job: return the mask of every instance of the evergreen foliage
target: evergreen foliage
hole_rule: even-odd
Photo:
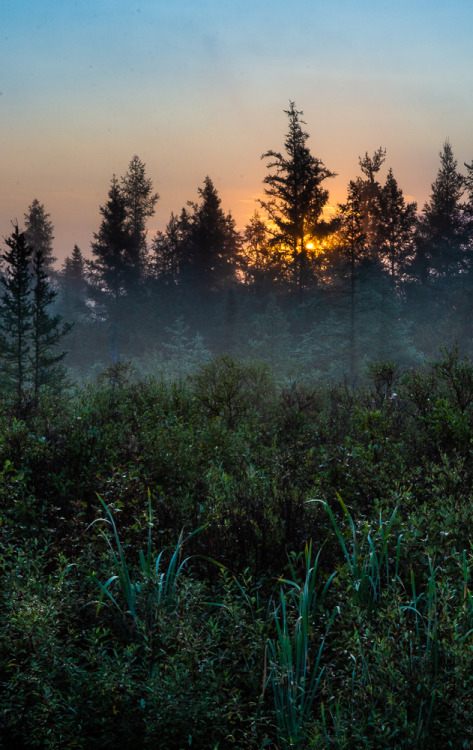
[[[25,234],[15,226],[13,233],[5,240],[8,250],[1,256],[4,263],[4,273],[1,280],[3,291],[0,307],[0,323],[3,379],[6,392],[14,393],[14,407],[17,414],[21,416],[26,405],[28,389],[32,392],[33,401],[37,402],[42,386],[50,386],[59,392],[65,376],[65,370],[60,364],[67,352],[56,353],[55,347],[71,329],[71,324],[63,323],[60,315],[50,315],[48,309],[58,294],[50,285],[42,249],[38,248],[35,253],[27,243]],[[32,273],[29,267],[32,261]]]
[[[182,234],[182,245],[180,275],[186,284],[191,284],[198,290],[217,290],[227,281],[234,278],[236,257],[239,249],[240,239],[231,213],[226,214],[221,207],[221,200],[211,179],[207,176],[204,181],[204,186],[197,189],[201,201],[188,203],[190,210],[183,211],[180,218],[180,230]]]
[[[322,211],[328,200],[328,192],[322,185],[324,180],[335,175],[324,166],[322,161],[312,155],[306,143],[310,135],[301,128],[304,122],[301,118],[303,112],[296,110],[294,102],[290,102],[289,110],[284,110],[289,120],[289,128],[285,141],[285,155],[271,149],[260,157],[268,160],[267,168],[276,170],[264,178],[266,199],[258,201],[266,212],[270,223],[269,231],[272,235],[272,244],[287,246],[291,259],[291,275],[294,288],[303,289],[312,283],[316,277],[316,258],[309,257],[308,246],[309,242],[323,235]]]
[[[24,216],[25,222],[25,230],[26,242],[33,248],[32,258],[40,251],[43,256],[43,264],[49,276],[53,270],[53,265],[57,259],[53,255],[53,242],[54,238],[53,233],[54,229],[50,218],[50,214],[46,212],[44,205],[40,203],[38,199],[34,199]]]
[[[0,306],[1,362],[3,384],[7,391],[14,394],[16,412],[21,413],[24,404],[26,388],[30,379],[30,357],[33,305],[31,297],[31,280],[29,268],[33,252],[33,248],[27,244],[25,234],[15,225],[13,233],[4,241],[8,249],[0,255],[5,268],[1,278],[3,290]]]
[[[31,343],[32,347],[31,356],[32,382],[34,398],[38,398],[42,386],[53,386],[56,391],[60,390],[62,384],[66,377],[66,369],[62,363],[67,353],[66,351],[57,352],[56,348],[58,344],[72,329],[72,323],[63,322],[61,314],[51,315],[48,310],[57,296],[57,292],[50,286],[45,268],[44,258],[42,250],[37,250],[33,259],[33,277],[31,323]]]
[[[425,282],[431,277],[445,276],[459,271],[465,264],[465,230],[463,221],[461,200],[465,187],[465,178],[457,171],[457,161],[454,157],[450,143],[446,141],[440,154],[440,165],[437,176],[431,187],[432,191],[429,201],[424,206],[422,219],[419,226],[419,232],[417,262],[420,268],[421,279]]]

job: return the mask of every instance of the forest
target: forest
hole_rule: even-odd
[[[437,174],[424,210],[406,201],[391,169],[382,177],[387,154],[382,147],[359,158],[360,175],[348,184],[346,203],[327,213],[331,172],[310,150],[301,112],[291,102],[283,151],[265,152],[264,198],[243,233],[237,232],[231,213],[224,213],[214,182],[207,176],[196,198],[151,239],[146,227],[159,199],[139,157],[134,155],[123,178],[113,176],[88,258],[76,245],[59,271],[53,254],[53,223],[37,198],[4,242],[0,283],[0,746],[7,748],[127,748],[198,749],[473,748],[471,650],[473,643],[473,555],[470,529],[473,519],[473,368],[469,310],[473,292],[473,162],[461,173],[448,140],[443,145]]]
[[[56,294],[52,310],[74,326],[64,345],[69,352],[65,363],[76,381],[95,374],[111,363],[132,361],[138,373],[181,377],[216,353],[264,361],[281,380],[363,378],[369,361],[391,359],[405,367],[420,364],[425,358],[436,357],[441,346],[459,346],[462,354],[471,355],[470,310],[472,297],[473,187],[473,162],[460,172],[450,142],[444,142],[429,200],[422,210],[406,200],[391,168],[386,170],[386,151],[381,147],[359,158],[360,175],[348,183],[346,201],[333,212],[327,211],[332,173],[310,150],[301,114],[292,102],[286,113],[288,128],[283,151],[270,150],[262,156],[267,168],[263,198],[243,232],[237,232],[231,213],[225,213],[211,177],[206,177],[195,201],[189,201],[179,214],[172,214],[165,229],[150,236],[146,227],[159,199],[142,161],[134,155],[123,178],[112,177],[108,195],[100,209],[101,221],[86,254],[75,245],[59,271],[55,268],[53,254],[53,225],[44,205],[36,198],[25,213],[26,244],[44,253],[43,265]]]

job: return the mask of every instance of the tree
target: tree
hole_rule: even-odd
[[[15,411],[21,415],[25,399],[25,390],[29,373],[30,336],[32,325],[31,281],[29,269],[33,248],[27,244],[25,233],[20,231],[16,224],[12,233],[5,241],[8,250],[0,255],[5,265],[1,281],[3,290],[0,306],[0,334],[1,366],[4,384],[7,390],[15,393]]]
[[[379,249],[380,257],[388,264],[392,283],[394,287],[406,265],[407,259],[413,256],[414,248],[414,233],[416,225],[416,218],[417,204],[414,202],[406,204],[403,193],[399,187],[391,169],[390,168],[384,185],[378,192],[373,209],[376,227],[376,243]]]
[[[147,254],[146,235],[146,220],[155,213],[155,206],[159,198],[158,193],[153,193],[152,179],[146,177],[145,165],[136,154],[130,161],[127,172],[121,179],[121,193],[123,197],[130,232],[135,263],[139,266],[142,274]]]
[[[172,213],[164,232],[160,231],[157,232],[152,242],[152,255],[151,267],[154,278],[167,285],[172,285],[177,283],[182,259],[183,241],[182,225],[179,217]]]
[[[289,119],[289,130],[285,140],[285,156],[280,152],[269,150],[261,158],[269,160],[267,168],[276,170],[264,178],[266,200],[259,201],[269,218],[273,246],[282,245],[286,247],[292,262],[292,278],[294,286],[299,290],[305,288],[314,277],[314,263],[309,264],[309,245],[322,236],[328,229],[321,220],[323,209],[328,200],[328,191],[321,186],[324,180],[335,175],[326,168],[322,161],[312,155],[307,145],[308,135],[302,128],[304,122],[301,118],[303,112],[296,110],[294,102],[290,102],[290,107],[285,112]]]
[[[287,257],[280,249],[271,245],[268,224],[260,215],[258,211],[255,211],[244,231],[243,240],[243,249],[240,255],[239,262],[240,269],[247,284],[258,294],[265,291],[269,291],[274,284],[283,280],[287,273]]]
[[[97,290],[116,300],[121,296],[125,295],[136,286],[139,275],[139,266],[136,255],[136,247],[129,226],[126,202],[115,174],[111,181],[107,203],[99,209],[103,219],[98,232],[94,234],[94,241],[91,246],[94,259],[88,263],[89,275]]]
[[[50,219],[50,214],[46,213],[44,205],[39,203],[38,199],[34,199],[28,210],[24,215],[25,221],[25,236],[27,244],[32,247],[32,259],[40,250],[43,255],[43,262],[45,268],[50,275],[54,263],[57,259],[52,255],[53,251],[52,244],[54,239],[53,232],[53,225]]]
[[[430,198],[424,207],[417,240],[417,252],[416,263],[421,279],[424,283],[431,277],[446,276],[459,271],[465,261],[464,244],[466,239],[461,200],[465,186],[465,179],[457,170],[457,164],[450,143],[446,140],[440,155],[440,166],[435,180],[433,184]]]
[[[55,351],[58,343],[70,332],[73,324],[63,322],[61,315],[50,315],[48,309],[57,296],[57,292],[49,286],[43,252],[40,248],[33,257],[33,281],[31,315],[32,320],[31,333],[32,353],[30,359],[31,363],[33,392],[36,400],[42,386],[49,386],[54,385],[56,389],[62,384],[65,378],[65,368],[60,364],[64,359],[67,353],[66,351],[59,352]]]
[[[361,179],[349,182],[347,200],[345,204],[339,204],[339,209],[341,220],[339,235],[340,248],[342,253],[348,261],[348,272],[350,291],[349,355],[350,363],[350,372],[352,380],[355,378],[356,345],[355,311],[356,282],[358,265],[364,256],[365,252],[366,235],[365,231],[366,221],[366,202],[364,198],[364,185]]]
[[[221,207],[221,200],[209,176],[204,179],[204,186],[198,189],[200,202],[188,202],[191,211],[183,210],[180,219],[180,230],[182,234],[182,250],[180,272],[181,279],[191,283],[195,287],[201,290],[218,290],[229,280],[234,278],[236,260],[240,244],[240,239],[231,213],[226,214]]]
[[[75,244],[71,256],[66,257],[60,276],[64,306],[67,318],[73,317],[75,320],[86,312],[86,294],[87,288],[85,260],[79,247]]]
[[[376,205],[381,192],[381,187],[379,182],[377,181],[376,176],[385,160],[386,153],[386,149],[379,147],[370,157],[367,151],[364,156],[359,158],[359,162],[360,168],[366,179],[361,181],[361,193],[363,202],[364,222],[364,231],[366,238],[366,246],[375,258],[377,251],[377,224],[378,214],[376,210]]]

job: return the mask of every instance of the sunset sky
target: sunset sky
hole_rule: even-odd
[[[383,145],[387,150],[386,168],[390,165],[406,196],[423,206],[438,168],[441,144],[449,138],[460,167],[473,160],[473,5],[470,0],[291,0],[87,0],[0,0],[0,105],[1,117],[0,236],[8,235],[15,217],[21,224],[25,210],[35,197],[45,204],[55,227],[55,254],[62,261],[76,242],[88,256],[93,232],[100,226],[99,206],[105,202],[112,174],[123,175],[134,153],[143,160],[161,198],[149,226],[151,232],[166,225],[171,211],[179,212],[189,199],[194,201],[207,173],[213,179],[225,210],[231,210],[241,229],[253,212],[266,170],[261,154],[270,148],[281,151],[288,123],[284,111],[292,99],[303,113],[312,153],[339,175],[328,182],[331,205],[345,199],[347,182],[359,174],[358,157]]]

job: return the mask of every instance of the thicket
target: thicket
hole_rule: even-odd
[[[221,356],[206,363],[192,376],[175,382],[136,378],[121,364],[105,372],[99,382],[51,400],[45,395],[25,420],[15,419],[4,404],[0,417],[0,458],[1,548],[0,737],[4,747],[86,748],[119,746],[126,748],[405,748],[470,747],[473,741],[471,650],[473,644],[472,555],[472,495],[473,365],[452,349],[419,368],[403,372],[391,362],[371,364],[361,385],[277,385],[265,366]]]

